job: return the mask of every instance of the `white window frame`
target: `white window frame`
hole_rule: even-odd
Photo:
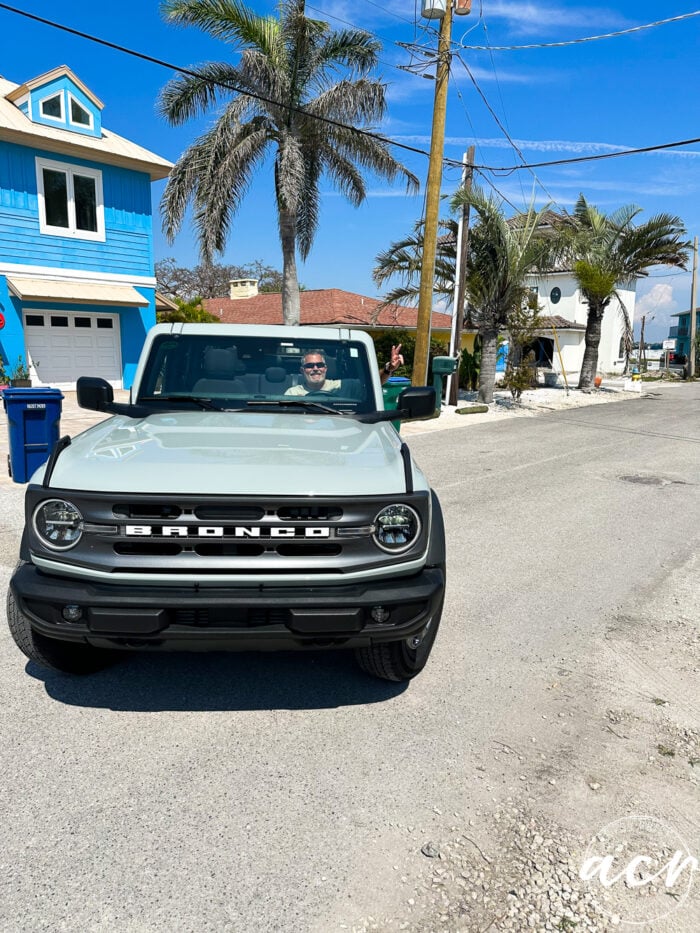
[[[59,90],[51,93],[39,99],[38,104],[40,119],[49,120],[55,123],[66,124],[65,100],[63,91]],[[43,112],[43,103],[56,97],[59,97],[61,113],[59,117],[52,116]]]
[[[63,162],[36,157],[37,190],[38,194],[40,230],[43,234],[95,241],[105,241],[104,206],[102,179],[102,172],[98,170]],[[65,228],[49,225],[46,221],[46,214],[43,173],[44,169],[63,172],[67,177],[68,218],[69,226]],[[74,187],[73,178],[75,174],[95,179],[97,232],[78,229],[76,225],[76,217],[74,197]]]
[[[67,121],[69,125],[85,130],[94,130],[94,119],[93,114],[90,109],[83,104],[78,98],[69,91],[68,92]],[[88,115],[88,123],[77,123],[72,120],[72,113],[71,106],[73,101]]]

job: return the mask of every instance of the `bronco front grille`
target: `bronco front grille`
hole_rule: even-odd
[[[287,579],[297,575],[342,574],[362,572],[412,561],[425,553],[430,522],[430,501],[428,491],[396,496],[332,497],[258,497],[125,495],[52,489],[52,497],[63,495],[77,506],[83,517],[83,534],[76,546],[61,554],[60,562],[102,572],[170,577],[180,574],[261,576],[278,575]],[[398,557],[379,548],[374,539],[374,519],[383,508],[398,501],[411,505],[421,517],[421,532],[412,547]],[[39,487],[27,499],[30,517],[44,494]],[[42,542],[34,534],[30,549],[44,554]]]

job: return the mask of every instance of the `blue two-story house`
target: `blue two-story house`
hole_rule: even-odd
[[[688,356],[690,352],[690,310],[670,315],[678,319],[677,325],[671,326],[669,330],[669,339],[676,339],[675,354],[681,356]],[[696,322],[700,317],[700,309],[696,309]]]
[[[102,102],[64,65],[19,86],[0,78],[0,353],[5,371],[10,376],[20,357],[29,365],[33,385],[73,389],[78,375],[100,375],[116,387],[129,388],[145,333],[155,321],[155,286],[150,182],[168,176],[172,163],[102,127]]]

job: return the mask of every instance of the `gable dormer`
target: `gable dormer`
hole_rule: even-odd
[[[77,77],[67,66],[62,65],[19,86],[7,95],[7,99],[13,103],[34,123],[97,138],[101,137],[101,114],[103,104]]]

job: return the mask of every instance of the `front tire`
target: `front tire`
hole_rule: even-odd
[[[61,641],[49,638],[37,632],[32,628],[30,619],[21,611],[10,588],[7,595],[7,616],[11,635],[17,646],[30,660],[50,669],[64,673],[83,675],[94,673],[109,665],[114,660],[114,653],[84,644]]]
[[[427,662],[433,647],[441,619],[442,603],[426,627],[419,635],[424,636],[416,647],[412,646],[413,638],[405,640],[375,644],[355,650],[355,657],[358,664],[363,671],[377,678],[394,682],[402,682],[410,680],[422,671]]]

